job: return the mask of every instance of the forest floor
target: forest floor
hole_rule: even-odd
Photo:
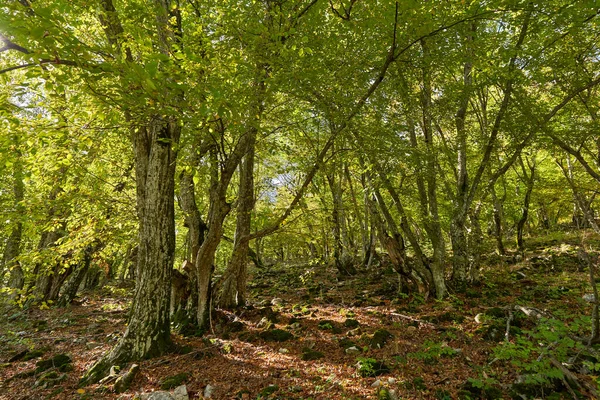
[[[589,336],[592,305],[582,297],[591,292],[588,270],[582,268],[578,252],[581,236],[562,234],[529,239],[525,257],[491,255],[485,258],[482,285],[438,301],[418,295],[400,296],[396,294],[397,275],[384,266],[338,281],[333,268],[316,265],[278,265],[254,273],[250,285],[252,305],[234,313],[218,311],[213,315],[213,332],[203,337],[173,336],[181,351],[138,363],[141,368],[128,391],[115,395],[110,385],[77,386],[78,379],[91,364],[111,348],[124,330],[132,289],[108,284],[99,291],[83,294],[68,309],[40,308],[2,310],[0,329],[0,399],[131,399],[138,393],[160,390],[166,379],[178,374],[192,399],[202,398],[208,384],[212,399],[362,399],[551,398],[592,398],[597,384],[594,369],[600,367],[594,347],[581,346],[573,336]],[[37,363],[63,353],[71,358],[70,366],[54,373],[49,381],[41,378],[49,373],[35,370]],[[597,259],[600,240],[587,238],[592,256]],[[585,353],[585,360],[577,360]]]

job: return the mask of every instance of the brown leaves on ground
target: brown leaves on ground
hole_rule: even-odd
[[[568,269],[570,292],[559,299],[535,294],[566,282],[563,274],[548,274],[544,283],[524,261],[516,265],[499,264],[486,273],[487,286],[476,287],[441,302],[426,300],[418,294],[398,299],[395,290],[396,276],[388,269],[362,271],[357,276],[338,282],[332,269],[322,266],[290,266],[254,274],[253,305],[234,313],[220,310],[213,315],[213,332],[203,337],[187,338],[173,335],[180,352],[140,362],[140,371],[127,392],[119,395],[112,393],[110,386],[94,385],[80,389],[77,385],[78,379],[91,364],[111,348],[124,330],[129,297],[126,290],[88,294],[69,308],[20,311],[11,310],[3,321],[0,333],[0,399],[132,399],[136,393],[158,390],[164,378],[187,372],[186,384],[191,398],[201,398],[206,385],[214,387],[213,399],[375,399],[379,387],[392,388],[401,399],[454,399],[469,378],[482,378],[491,373],[500,384],[511,384],[518,374],[509,364],[493,361],[492,349],[498,342],[486,340],[474,316],[492,308],[508,306],[527,298],[529,305],[544,309],[567,305],[574,315],[584,315],[588,311],[579,299],[586,289],[586,273]],[[37,376],[14,378],[16,374],[34,369],[37,361],[62,353],[68,354],[73,360],[73,370],[67,373],[67,379],[50,388],[35,387]],[[361,359],[373,359],[384,363],[391,371],[380,376],[363,378],[356,367]],[[293,338],[285,341],[266,340],[259,333],[279,328],[293,334]],[[43,350],[42,358],[6,362],[17,352],[30,349]],[[384,329],[392,335],[382,348],[372,345],[371,338],[378,329]],[[303,355],[310,350],[323,354],[314,358],[303,362]],[[513,272],[526,270],[527,278],[519,280]],[[358,350],[345,352],[353,344]],[[505,340],[503,331],[498,341]]]

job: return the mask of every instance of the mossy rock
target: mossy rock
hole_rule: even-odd
[[[258,336],[255,333],[249,332],[246,331],[241,333],[238,338],[240,340],[247,343],[253,343],[257,341],[258,340]]]
[[[331,333],[337,334],[341,333],[341,329],[340,328],[336,322],[331,320],[323,320],[318,323],[318,328],[322,330],[329,330],[333,332]]]
[[[391,394],[389,389],[385,388],[382,388],[378,390],[377,395],[377,400],[393,400],[397,398]]]
[[[42,350],[38,350],[33,350],[28,352],[23,356],[22,361],[26,361],[41,357],[45,352]]]
[[[51,368],[65,369],[66,365],[70,364],[72,360],[68,355],[64,354],[59,354],[50,359],[38,361],[36,364],[36,374],[47,370]]]
[[[284,342],[293,338],[293,334],[287,331],[279,329],[274,329],[261,332],[259,335],[260,338],[266,341]]]
[[[243,331],[245,329],[245,325],[243,322],[239,321],[234,321],[229,324],[228,324],[226,328],[228,332],[234,333]]]
[[[320,359],[324,357],[324,354],[321,352],[313,350],[309,348],[306,347],[302,349],[302,354],[301,359],[304,361],[311,361]]]
[[[378,329],[374,334],[370,341],[369,346],[372,348],[378,348],[380,349],[384,347],[388,340],[388,339],[392,337],[392,334],[388,331],[384,329]]]
[[[344,350],[348,348],[356,346],[356,343],[353,341],[347,338],[341,338],[338,343],[339,343],[340,347],[344,349]]]
[[[359,322],[355,319],[349,318],[344,321],[344,326],[348,328],[355,328],[359,326]]]
[[[267,397],[276,392],[279,390],[279,386],[277,385],[269,385],[261,390],[259,394],[262,397]]]
[[[160,383],[160,388],[163,390],[169,390],[171,389],[179,386],[189,378],[189,373],[185,372],[176,375],[164,378]]]
[[[372,358],[358,358],[358,372],[361,377],[374,377],[390,372],[390,369],[382,362]]]

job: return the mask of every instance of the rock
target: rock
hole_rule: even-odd
[[[371,384],[371,387],[375,388],[380,387],[382,383],[381,382],[379,379],[377,380]]]
[[[341,329],[335,321],[329,320],[323,320],[318,323],[318,328],[322,330],[329,330],[333,332],[334,334],[338,334],[341,333]]]
[[[259,334],[259,337],[266,341],[270,341],[283,342],[292,339],[294,336],[289,332],[279,329],[270,330],[264,331]]]
[[[161,389],[166,390],[168,390],[176,387],[179,386],[185,381],[189,378],[189,373],[185,372],[181,373],[173,376],[167,377],[162,380],[160,384]]]
[[[51,368],[56,368],[62,371],[68,369],[67,365],[71,364],[71,359],[68,355],[64,354],[59,354],[50,359],[38,361],[36,364],[36,373],[42,372],[47,370]]]
[[[355,355],[360,354],[360,350],[355,346],[353,346],[346,349],[345,348],[345,353],[349,355]]]
[[[392,385],[396,384],[396,379],[392,377],[388,378],[388,382],[391,386]]]
[[[345,320],[344,325],[345,327],[350,328],[355,328],[359,326],[359,322],[355,319],[349,318]]]
[[[302,349],[302,354],[301,359],[304,361],[310,361],[320,359],[324,357],[324,354],[321,352],[313,350],[309,348],[306,347]]]
[[[347,335],[350,336],[360,336],[362,333],[362,329],[359,327],[352,330],[348,331]]]
[[[189,396],[188,394],[186,385],[182,385],[177,387],[174,391],[173,396],[174,400],[189,400]]]
[[[245,329],[245,326],[243,322],[239,321],[232,321],[228,326],[228,331],[233,333],[238,332],[239,332]]]
[[[205,387],[203,394],[204,398],[212,398],[213,395],[215,390],[215,387],[209,384]]]
[[[395,391],[390,389],[384,388],[382,388],[378,390],[377,396],[377,400],[396,400],[398,399]]]
[[[27,353],[22,359],[22,361],[26,361],[41,357],[44,353],[44,351],[42,350],[34,350],[27,352]]]
[[[163,391],[155,391],[157,392],[147,393],[142,394],[138,397],[134,397],[134,399],[145,400],[174,400],[174,398],[169,392]]]
[[[592,293],[588,293],[584,295],[583,294],[582,299],[585,301],[589,303],[593,303],[595,300],[594,294]]]
[[[339,339],[339,346],[344,349],[346,349],[350,347],[356,346],[356,344],[351,340],[345,337]]]
[[[122,393],[128,390],[135,376],[139,370],[139,365],[133,363],[129,370],[123,375],[117,379],[114,385],[114,390],[116,394]]]
[[[383,348],[386,343],[387,343],[388,339],[392,337],[391,333],[384,329],[378,329],[374,334],[370,341],[370,344],[369,344],[371,348],[379,348],[379,349]]]
[[[27,355],[29,351],[27,350],[22,350],[13,355],[13,356],[7,361],[11,363],[17,361],[18,361],[22,359]]]

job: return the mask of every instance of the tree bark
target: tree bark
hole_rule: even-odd
[[[234,238],[234,244],[231,258],[225,272],[217,302],[221,308],[230,309],[245,305],[246,301],[247,261],[249,250],[249,238],[251,227],[251,214],[254,208],[255,201],[254,190],[254,166],[255,140],[248,144],[249,148],[240,165],[240,174],[237,204],[236,230]]]
[[[523,203],[522,214],[517,224],[517,246],[519,252],[523,252],[525,248],[524,247],[523,233],[525,224],[527,222],[529,211],[531,195],[534,187],[536,163],[535,157],[531,164],[528,159],[527,162],[529,169],[529,174],[528,174],[521,156],[519,160],[526,186],[526,191]]]
[[[115,347],[89,370],[80,381],[83,385],[97,382],[112,365],[119,365],[129,361],[149,358],[163,354],[171,348],[170,327],[170,310],[171,276],[174,258],[175,244],[174,201],[174,185],[176,161],[176,151],[179,141],[181,128],[177,120],[168,120],[157,116],[146,125],[134,129],[132,133],[135,153],[137,210],[139,222],[139,244],[137,258],[137,282],[129,319],[126,331]]]

